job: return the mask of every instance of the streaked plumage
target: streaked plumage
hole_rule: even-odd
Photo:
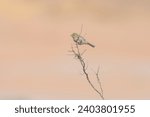
[[[77,34],[78,33],[74,33],[72,34],[71,35],[72,39],[73,37],[74,43],[75,41],[78,45],[82,45],[86,44],[94,48],[95,46],[92,44],[88,42],[87,42],[85,38]]]

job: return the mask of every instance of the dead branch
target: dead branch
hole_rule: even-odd
[[[84,50],[81,54],[79,47],[77,43],[76,44],[76,48],[75,50],[72,46],[71,49],[70,53],[71,51],[74,55],[76,59],[77,58],[79,61],[81,65],[82,69],[83,72],[87,80],[90,85],[94,90],[95,91],[99,94],[99,95],[104,101],[103,91],[101,83],[99,76],[99,67],[98,69],[96,73],[95,73],[97,80],[98,83],[101,91],[100,91],[96,88],[95,87],[90,80],[89,75],[87,71],[87,67],[88,67],[85,62],[83,57],[82,56],[85,52],[87,50]]]

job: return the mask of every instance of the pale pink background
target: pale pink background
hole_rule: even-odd
[[[73,43],[72,39],[69,35],[75,32],[79,33],[83,23],[82,35],[92,43],[96,45],[95,49],[85,46],[87,49],[85,56],[88,63],[92,81],[95,83],[95,77],[93,77],[93,70],[97,69],[98,65],[100,65],[100,75],[104,91],[104,95],[105,99],[150,99],[150,1],[146,0],[84,0],[86,1],[78,0],[0,0],[0,99],[100,99],[98,95],[93,90],[89,85],[82,73],[79,62],[69,55],[68,51]]]

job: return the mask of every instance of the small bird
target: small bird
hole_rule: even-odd
[[[74,43],[75,41],[78,45],[82,45],[86,44],[94,48],[95,46],[92,44],[88,42],[87,42],[85,38],[77,34],[78,33],[74,33],[72,34],[71,35],[72,39],[73,37]]]

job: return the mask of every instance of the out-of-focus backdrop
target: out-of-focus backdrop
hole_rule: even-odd
[[[95,79],[93,71],[100,65],[100,76],[104,92],[105,99],[150,99],[150,21],[150,0],[0,0],[0,99],[100,99],[87,82],[82,72],[79,62],[70,55],[68,51],[73,43],[71,36],[70,38],[71,33],[75,32],[79,33],[81,29],[81,25],[83,24],[82,35],[92,43],[96,45],[94,49],[87,46],[84,46],[87,50],[85,54],[88,67],[92,81],[96,85]]]

